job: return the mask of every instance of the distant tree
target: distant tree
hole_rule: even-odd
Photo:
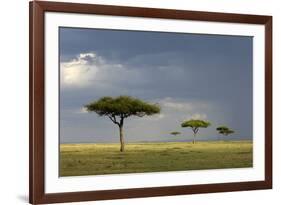
[[[157,105],[148,103],[139,99],[128,96],[119,96],[114,98],[112,97],[103,97],[96,101],[90,103],[84,106],[88,112],[94,112],[101,116],[107,116],[114,124],[118,125],[119,129],[120,139],[120,150],[122,153],[125,149],[123,130],[124,120],[131,116],[135,116],[142,117],[146,115],[149,116],[155,114],[160,113],[160,107]]]
[[[171,132],[170,134],[175,136],[181,134],[181,132],[175,131]]]
[[[192,129],[193,133],[193,144],[195,144],[195,141],[196,135],[198,132],[200,127],[201,128],[206,128],[211,125],[211,123],[207,121],[202,120],[198,120],[190,119],[192,120],[185,121],[180,125],[183,127],[190,127]]]
[[[227,135],[234,133],[234,130],[231,129],[226,126],[220,126],[215,129],[217,130],[219,134],[221,134],[225,136],[229,136]]]

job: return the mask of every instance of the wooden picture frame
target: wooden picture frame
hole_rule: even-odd
[[[251,190],[272,188],[272,17],[268,16],[237,14],[207,12],[174,10],[147,8],[125,7],[86,4],[34,1],[29,4],[30,14],[30,33],[29,37],[30,47],[30,76],[30,91],[29,118],[30,126],[29,159],[30,163],[29,168],[29,197],[30,203],[34,204],[66,202],[115,199],[160,196],[190,194]],[[237,23],[261,25],[265,26],[265,48],[264,52],[265,58],[265,131],[265,142],[264,146],[265,152],[265,179],[261,181],[238,182],[172,186],[167,186],[143,188],[124,189],[89,191],[61,193],[45,193],[45,180],[44,161],[45,151],[44,138],[45,127],[44,122],[45,90],[45,60],[44,55],[45,51],[44,38],[44,16],[46,12],[61,12],[77,14],[92,14],[118,16],[168,19],[183,20],[189,20],[215,22]]]

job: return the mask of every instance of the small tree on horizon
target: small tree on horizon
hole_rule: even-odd
[[[221,134],[225,136],[229,136],[227,135],[234,133],[234,130],[231,129],[226,126],[220,126],[215,129],[217,130],[219,134]]]
[[[148,116],[160,113],[160,107],[157,105],[148,103],[139,99],[128,96],[119,96],[114,98],[112,97],[103,97],[96,101],[94,101],[84,106],[88,112],[94,112],[101,116],[106,116],[115,124],[119,127],[120,143],[120,151],[124,153],[125,147],[123,129],[124,121],[127,117],[134,116],[142,117],[146,115]]]
[[[174,131],[169,134],[176,136],[180,134],[181,134],[181,132],[175,131]]]
[[[210,126],[211,124],[210,122],[202,120],[198,120],[190,119],[192,120],[184,121],[181,125],[181,127],[190,127],[192,129],[193,133],[193,144],[195,144],[195,141],[196,135],[198,132],[200,127],[201,128],[206,128]]]

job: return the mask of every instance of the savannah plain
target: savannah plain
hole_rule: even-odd
[[[252,149],[252,141],[240,140],[242,141],[199,141],[194,144],[191,142],[172,142],[150,143],[126,143],[126,152],[120,152],[120,144],[61,144],[60,147],[60,176],[71,176],[94,175],[130,173],[160,172],[167,171],[180,171],[193,170],[216,169],[252,167],[253,163]]]

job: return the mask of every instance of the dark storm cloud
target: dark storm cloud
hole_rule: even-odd
[[[83,112],[82,105],[106,95],[114,96],[123,95],[131,95],[148,101],[160,103],[164,112],[157,116],[148,118],[127,120],[125,130],[127,135],[126,139],[130,141],[163,140],[170,140],[168,134],[171,130],[180,129],[179,125],[181,121],[196,115],[212,121],[214,126],[221,124],[226,124],[238,131],[233,137],[252,139],[252,37],[182,34],[169,33],[121,31],[86,29],[60,28],[60,35],[61,81],[60,103],[61,115],[61,136],[62,142],[107,142],[118,141],[116,129],[108,119]],[[216,134],[214,127],[201,131],[202,139],[212,139]],[[187,137],[191,134],[188,130],[184,130]]]

